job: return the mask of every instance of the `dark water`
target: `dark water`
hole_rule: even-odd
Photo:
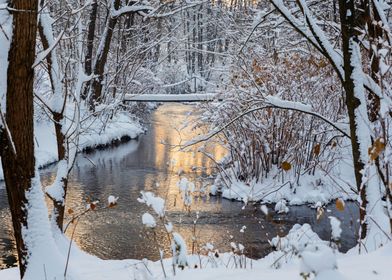
[[[209,242],[222,251],[229,250],[231,241],[244,244],[248,255],[256,258],[264,256],[270,251],[268,240],[277,235],[284,235],[296,223],[310,223],[315,231],[324,239],[328,239],[330,235],[329,215],[337,216],[342,222],[342,250],[346,250],[355,244],[354,229],[358,211],[353,203],[348,203],[344,212],[337,211],[333,205],[319,221],[316,220],[316,211],[305,206],[291,207],[289,214],[265,216],[257,205],[244,207],[242,203],[204,195],[196,196],[189,214],[184,208],[176,183],[184,176],[195,183],[197,188],[209,184],[213,170],[213,162],[196,147],[186,153],[161,142],[175,145],[201,132],[190,128],[195,118],[188,113],[194,108],[188,105],[164,104],[153,114],[148,132],[137,140],[115,147],[87,154],[79,155],[71,175],[66,205],[76,213],[82,212],[85,208],[86,197],[99,200],[104,206],[109,195],[119,196],[117,207],[89,213],[81,218],[76,228],[74,238],[77,244],[86,251],[105,259],[147,258],[156,260],[159,256],[157,245],[154,240],[158,240],[165,252],[165,256],[169,257],[169,243],[163,230],[157,230],[155,238],[152,232],[146,231],[141,222],[141,216],[150,209],[137,201],[140,191],[151,191],[165,199],[168,219],[174,224],[174,230],[180,233],[188,243],[188,249],[200,247]],[[0,268],[15,264],[14,243],[12,239],[12,229],[4,187],[0,185]],[[218,159],[222,158],[226,151],[218,145],[211,144],[205,149],[211,155]],[[53,181],[55,168],[51,167],[41,171],[43,186]],[[183,127],[184,122],[191,125],[180,130],[174,128]],[[193,231],[196,233],[196,240],[192,242]],[[245,232],[240,232],[242,226],[246,226]],[[199,217],[195,227],[196,212]],[[71,226],[68,235],[73,231]]]

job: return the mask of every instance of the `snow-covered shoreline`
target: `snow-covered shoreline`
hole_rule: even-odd
[[[346,254],[342,254],[328,246],[329,241],[323,241],[311,230],[310,225],[295,225],[287,237],[277,237],[271,240],[271,244],[277,246],[277,250],[258,260],[246,258],[240,253],[236,252],[224,253],[218,253],[209,247],[202,255],[186,255],[188,266],[183,269],[177,267],[174,276],[172,268],[172,258],[167,258],[162,261],[136,260],[129,259],[123,260],[103,260],[82,251],[73,243],[69,263],[72,274],[67,274],[66,279],[85,280],[114,279],[118,280],[133,279],[176,279],[197,280],[218,279],[233,280],[245,278],[250,280],[267,279],[304,279],[302,275],[310,274],[309,279],[329,280],[333,279],[372,280],[370,279],[384,280],[389,279],[389,266],[392,260],[392,243],[387,244],[375,251],[365,254],[359,255],[356,247]],[[61,234],[54,233],[54,238],[60,254],[66,255],[69,244],[69,240]],[[16,267],[0,270],[0,280],[19,280],[19,271]],[[59,264],[57,274],[62,275],[64,267]],[[164,276],[163,265],[167,277]],[[50,275],[45,275],[50,279]]]
[[[277,204],[281,202],[288,205],[309,205],[315,207],[323,206],[336,199],[349,200],[357,200],[357,195],[355,191],[354,172],[350,160],[341,159],[333,168],[329,174],[321,170],[316,170],[315,174],[303,174],[300,178],[296,178],[293,174],[282,174],[283,171],[277,168],[271,172],[270,176],[258,182],[254,180],[246,183],[236,178],[231,170],[227,170],[222,174],[218,175],[210,190],[212,195],[218,194],[227,199],[242,201],[245,203],[252,202],[259,202],[263,204]]]
[[[134,139],[144,132],[144,127],[135,120],[133,116],[124,112],[116,113],[115,118],[111,119],[103,130],[100,125],[90,126],[88,130],[84,131],[80,136],[79,143],[79,150],[83,151],[87,149],[92,149],[103,146],[108,145],[125,138],[129,138]],[[45,120],[35,123],[35,145],[36,163],[39,169],[58,161],[57,153],[57,146],[55,132],[53,122]],[[0,164],[0,180],[4,180],[2,167]]]

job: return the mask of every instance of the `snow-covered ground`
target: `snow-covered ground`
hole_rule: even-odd
[[[124,112],[120,112],[113,117],[103,129],[102,123],[98,120],[88,125],[88,128],[81,133],[79,141],[79,150],[83,150],[89,148],[93,148],[102,145],[110,144],[116,140],[120,140],[122,137],[127,136],[131,138],[135,138],[139,135],[144,132],[143,127],[135,120],[133,116]],[[53,122],[44,120],[36,123],[35,128],[35,138],[36,160],[38,167],[42,167],[49,164],[57,161],[57,148],[56,139]],[[0,166],[0,180],[4,179],[1,164]]]
[[[186,256],[188,265],[184,269],[177,267],[173,276],[172,259],[164,259],[162,264],[158,261],[154,262],[146,260],[102,260],[79,250],[74,244],[72,247],[68,267],[67,279],[100,280],[114,279],[119,280],[138,279],[165,279],[162,265],[166,275],[166,279],[190,280],[219,279],[233,280],[242,279],[304,279],[301,275],[310,275],[310,279],[328,280],[347,279],[357,280],[384,279],[390,279],[390,273],[389,269],[392,262],[392,242],[377,250],[366,254],[359,255],[357,249],[353,249],[346,254],[339,253],[329,246],[329,242],[321,240],[311,229],[309,225],[295,225],[287,237],[276,237],[270,242],[278,249],[259,261],[246,258],[239,253],[217,253],[210,247],[206,246],[206,250],[202,256]],[[54,239],[59,253],[65,258],[69,247],[69,240],[60,234],[55,234]],[[50,273],[54,270],[43,266],[41,270],[36,268],[34,277],[27,278],[32,280],[45,279],[56,279]],[[14,280],[19,279],[19,272],[17,268],[0,270],[0,280]],[[57,271],[56,276],[64,275],[65,263],[56,264]]]
[[[290,171],[288,172],[276,167],[272,170],[267,178],[263,178],[261,182],[252,181],[246,183],[237,179],[233,172],[229,169],[225,171],[224,175],[219,175],[210,190],[213,195],[220,193],[224,198],[238,200],[246,202],[259,201],[262,203],[277,203],[291,205],[299,205],[308,204],[312,206],[317,207],[327,204],[336,199],[349,200],[357,200],[356,190],[355,192],[354,170],[352,166],[352,160],[347,150],[342,149],[342,156],[336,161],[331,169],[327,171],[317,168],[314,174],[304,173],[299,178]]]

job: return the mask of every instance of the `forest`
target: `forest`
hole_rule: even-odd
[[[392,103],[392,2],[386,0],[34,0],[0,0],[0,280],[193,279],[367,279],[389,279],[389,267],[392,263]]]

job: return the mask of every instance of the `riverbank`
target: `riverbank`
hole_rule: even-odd
[[[82,130],[79,141],[79,151],[90,151],[96,148],[101,148],[105,146],[132,139],[136,139],[141,134],[145,131],[142,125],[136,120],[134,116],[126,112],[119,112],[114,115],[112,119],[108,119],[106,124],[102,124],[100,120],[93,121]],[[57,151],[57,145],[53,121],[43,120],[35,123],[35,157],[38,168],[42,168],[50,164],[57,162],[58,158]],[[0,164],[0,180],[4,180],[2,167]]]
[[[356,188],[355,177],[350,147],[349,142],[343,142],[342,146],[333,150],[335,159],[326,165],[321,162],[314,168],[309,168],[301,172],[300,177],[295,169],[290,167],[288,171],[278,166],[273,166],[268,175],[258,180],[249,180],[245,182],[237,178],[235,171],[237,167],[231,167],[226,169],[218,175],[211,188],[211,195],[219,194],[226,199],[242,201],[245,203],[252,202],[259,202],[262,204],[278,204],[282,206],[279,212],[287,212],[285,206],[308,205],[315,208],[324,206],[338,199],[345,201],[347,200],[356,201],[358,196]]]
[[[175,273],[173,269],[173,258],[153,262],[146,259],[140,260],[103,260],[83,252],[77,246],[72,245],[66,276],[64,276],[64,270],[65,264],[57,264],[54,268],[47,265],[45,269],[37,268],[31,270],[24,279],[33,280],[63,278],[69,280],[104,280],[108,279],[125,280],[131,279],[142,280],[152,279],[157,280],[165,279],[188,280],[229,280],[246,279],[253,280],[264,279],[279,280],[286,279],[349,280],[386,280],[390,278],[389,266],[392,261],[392,243],[387,244],[376,251],[364,254],[358,254],[357,248],[345,254],[340,253],[328,246],[328,242],[320,239],[311,229],[308,225],[295,225],[287,237],[272,239],[271,244],[280,245],[277,250],[271,253],[264,258],[257,260],[246,258],[236,249],[229,253],[219,253],[211,247],[207,247],[202,255],[188,255],[183,257],[186,262],[185,267],[175,265]],[[56,244],[60,254],[66,259],[69,244],[69,240],[62,235],[55,235]],[[0,280],[19,280],[19,268],[11,268],[0,271]]]

